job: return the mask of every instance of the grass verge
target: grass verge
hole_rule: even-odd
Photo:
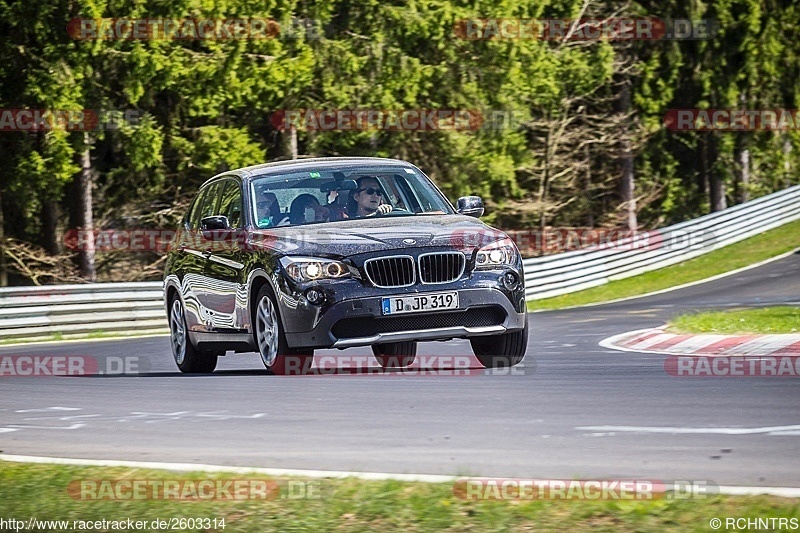
[[[767,334],[800,333],[800,308],[783,306],[752,309],[716,311],[683,314],[670,321],[668,331],[676,333],[707,333],[730,334]]]
[[[146,336],[163,335],[169,335],[169,330],[166,328],[140,331],[132,330],[125,332],[112,332],[99,330],[83,334],[64,335],[59,333],[55,333],[50,335],[43,335],[32,337],[17,337],[0,340],[0,347],[7,345],[25,344],[71,340],[102,339],[121,339]]]
[[[742,517],[759,518],[779,517],[800,519],[800,500],[767,496],[710,496],[704,499],[639,501],[465,501],[454,496],[451,483],[433,484],[391,481],[335,480],[313,480],[326,486],[318,498],[299,498],[281,497],[271,500],[247,500],[185,501],[142,499],[117,501],[80,499],[80,491],[73,497],[67,490],[77,480],[216,480],[235,479],[265,480],[263,475],[189,473],[142,469],[39,465],[0,462],[0,517],[6,519],[68,520],[72,528],[74,520],[92,521],[129,519],[151,523],[154,519],[195,518],[218,520],[218,527],[204,528],[208,531],[222,531],[218,519],[225,519],[225,531],[378,531],[391,530],[414,531],[556,531],[589,528],[599,531],[708,531],[710,518]]]
[[[800,246],[797,235],[800,235],[800,221],[796,221],[681,263],[629,278],[610,282],[601,286],[561,296],[528,302],[529,310],[555,309],[601,302],[627,297],[640,295],[704,279],[738,269],[786,253]]]

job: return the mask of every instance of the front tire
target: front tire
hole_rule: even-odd
[[[218,358],[216,354],[209,354],[195,348],[189,339],[182,302],[177,295],[172,298],[170,306],[169,324],[170,330],[170,341],[172,353],[179,370],[183,373],[211,373],[215,370]]]
[[[415,360],[417,349],[417,341],[405,341],[401,342],[377,344],[372,346],[373,353],[380,366],[384,368],[404,368],[410,366]]]
[[[515,366],[523,360],[527,348],[528,328],[527,313],[523,330],[510,332],[504,334],[469,338],[475,356],[485,368],[507,368]]]
[[[261,358],[266,368],[276,375],[298,375],[307,374],[313,361],[313,350],[288,348],[279,313],[267,285],[264,285],[260,290],[256,299],[256,304],[254,320],[254,334]]]

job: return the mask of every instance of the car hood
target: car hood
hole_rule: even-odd
[[[359,219],[306,225],[298,227],[276,228],[252,231],[251,238],[254,245],[286,254],[319,256],[336,258],[364,253],[406,249],[412,247],[435,247],[439,246],[468,251],[506,237],[505,233],[490,227],[475,218],[461,215],[414,215]]]

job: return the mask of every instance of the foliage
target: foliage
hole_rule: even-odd
[[[0,0],[0,109],[117,110],[135,117],[84,133],[65,129],[34,132],[4,132],[0,138],[0,207],[5,235],[37,245],[75,225],[77,209],[73,184],[86,148],[91,149],[96,226],[182,204],[197,186],[217,172],[290,155],[289,133],[271,121],[276,111],[297,109],[476,110],[486,118],[501,113],[506,122],[487,120],[482,128],[456,131],[297,131],[297,146],[303,155],[376,155],[408,159],[423,168],[452,199],[469,193],[485,197],[488,222],[509,229],[560,226],[620,226],[625,220],[620,186],[622,160],[634,158],[635,196],[640,227],[659,226],[698,216],[720,205],[719,192],[728,206],[799,182],[800,133],[793,131],[723,132],[671,132],[663,124],[666,111],[681,108],[797,109],[800,94],[799,7],[787,0],[713,0],[703,3],[589,0],[524,0],[520,2],[433,0],[402,2],[206,0],[58,0],[43,3]],[[719,30],[706,40],[463,39],[457,30],[464,20],[489,17],[530,19],[643,17],[664,19],[713,19]],[[279,21],[282,34],[268,39],[76,39],[67,29],[73,18],[113,18],[219,19],[245,17]],[[56,207],[57,227],[41,223],[43,211]],[[630,87],[630,103],[622,100],[622,87]]]

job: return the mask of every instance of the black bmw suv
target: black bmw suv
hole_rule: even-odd
[[[522,262],[519,252],[509,236],[480,222],[484,204],[478,196],[461,197],[455,209],[441,192],[417,167],[405,161],[375,158],[318,158],[270,163],[235,170],[215,176],[201,186],[170,248],[165,269],[164,294],[174,359],[182,373],[213,372],[218,357],[228,352],[259,352],[266,367],[276,374],[299,374],[309,371],[315,349],[370,346],[381,367],[404,367],[414,362],[418,341],[440,341],[467,337],[478,360],[486,367],[515,366],[523,359],[527,344],[527,319]]]

